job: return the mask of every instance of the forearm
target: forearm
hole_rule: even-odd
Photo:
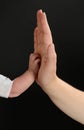
[[[56,80],[47,86],[48,87],[45,91],[56,106],[59,108],[65,113],[72,118],[81,123],[84,124],[84,92],[81,91],[73,87],[67,83],[57,77]]]
[[[18,77],[13,80],[12,88],[10,93],[9,97],[16,97],[20,95],[21,94],[30,87],[33,82],[34,82],[35,78],[32,73],[33,72],[27,71],[25,73]]]

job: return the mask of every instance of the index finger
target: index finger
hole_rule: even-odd
[[[37,13],[37,25],[40,32],[40,33],[44,33],[43,34],[47,36],[45,37],[48,37],[51,43],[52,41],[52,36],[51,32],[47,19],[45,12],[41,11],[43,10],[38,10]]]

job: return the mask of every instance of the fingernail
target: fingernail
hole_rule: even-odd
[[[43,13],[46,17],[46,13],[44,12]]]
[[[49,52],[53,52],[52,51],[54,48],[54,44],[50,44],[49,47]]]
[[[40,9],[39,10],[42,14],[42,9]]]

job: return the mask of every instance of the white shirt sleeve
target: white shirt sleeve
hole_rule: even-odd
[[[0,97],[8,98],[12,87],[13,81],[12,81],[7,77],[0,74]]]

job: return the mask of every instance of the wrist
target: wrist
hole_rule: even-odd
[[[58,76],[55,74],[52,78],[43,84],[41,85],[43,90],[47,93],[47,92],[52,90],[55,85],[55,88],[58,81],[56,80],[58,80]]]
[[[31,70],[30,69],[25,72],[31,77],[35,79],[35,73]]]
[[[42,88],[46,94],[50,97],[55,98],[53,97],[57,94],[54,94],[57,92],[57,88],[59,84],[60,80],[60,78],[56,75],[50,82],[49,81],[47,85],[46,83],[43,87],[42,85]]]

